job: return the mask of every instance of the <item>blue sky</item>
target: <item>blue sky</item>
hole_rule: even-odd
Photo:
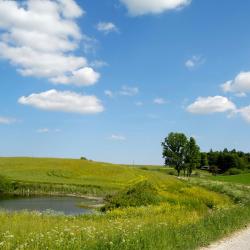
[[[121,163],[162,164],[160,143],[170,131],[179,131],[195,137],[202,150],[233,148],[250,152],[250,98],[250,35],[249,31],[250,15],[250,2],[241,0],[219,1],[178,0],[174,1],[164,0],[116,0],[102,1],[98,0],[84,1],[63,0],[51,1],[8,1],[0,0],[0,70],[1,74],[0,95],[0,156],[22,156],[67,157],[78,158],[82,155],[95,160]]]

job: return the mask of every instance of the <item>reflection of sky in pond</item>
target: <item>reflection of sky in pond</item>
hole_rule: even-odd
[[[6,198],[0,199],[0,209],[3,209],[11,211],[18,211],[22,210],[37,211],[43,212],[48,210],[49,211],[54,210],[52,211],[63,213],[68,215],[87,214],[94,212],[90,209],[82,208],[78,205],[83,204],[89,205],[94,203],[94,201],[87,200],[82,198],[72,197],[21,197],[15,198]]]

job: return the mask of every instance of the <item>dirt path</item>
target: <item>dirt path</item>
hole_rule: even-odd
[[[231,236],[213,244],[206,248],[202,248],[199,250],[250,250],[250,227],[247,228],[247,229],[240,231]]]

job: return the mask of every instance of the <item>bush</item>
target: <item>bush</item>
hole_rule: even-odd
[[[10,190],[11,186],[11,184],[5,177],[1,176],[0,177],[0,194],[6,192]]]
[[[150,169],[148,167],[144,166],[145,167],[140,167],[141,170],[145,170],[148,171]]]
[[[219,166],[214,165],[210,166],[209,172],[210,171],[213,175],[217,175],[220,171],[218,167]]]
[[[170,175],[175,175],[176,177],[177,173],[176,170],[169,170],[167,173]]]
[[[200,173],[196,171],[193,175],[193,176],[197,177],[201,177],[201,174]]]
[[[244,173],[243,172],[241,169],[233,168],[230,169],[224,174],[229,175],[236,175]]]
[[[111,210],[115,208],[136,207],[145,206],[158,203],[162,200],[158,193],[156,188],[150,183],[147,181],[143,181],[133,186],[126,190],[119,192],[113,196],[107,196],[105,200],[106,201],[106,205],[100,210],[105,211]]]

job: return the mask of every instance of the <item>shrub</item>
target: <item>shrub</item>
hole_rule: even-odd
[[[169,170],[167,173],[170,175],[175,175],[176,177],[177,173],[176,170]]]
[[[229,175],[236,175],[241,174],[244,172],[240,169],[235,168],[231,168],[224,174]]]
[[[212,165],[212,167],[211,165],[209,170],[213,175],[217,175],[218,174],[220,170],[219,169],[216,165]]]
[[[193,176],[197,177],[201,177],[201,174],[200,173],[196,171],[193,175]]]
[[[126,190],[118,192],[118,193],[112,196],[107,196],[105,200],[107,201],[106,205],[100,210],[104,211],[111,210],[115,208],[136,207],[145,206],[158,203],[162,200],[158,193],[156,188],[149,182],[147,181],[143,181],[131,187]]]
[[[144,166],[145,167],[140,167],[141,170],[145,170],[148,171],[150,169],[148,167]]]
[[[11,184],[5,177],[1,176],[0,177],[0,194],[5,192],[9,191],[10,187],[11,189]]]

